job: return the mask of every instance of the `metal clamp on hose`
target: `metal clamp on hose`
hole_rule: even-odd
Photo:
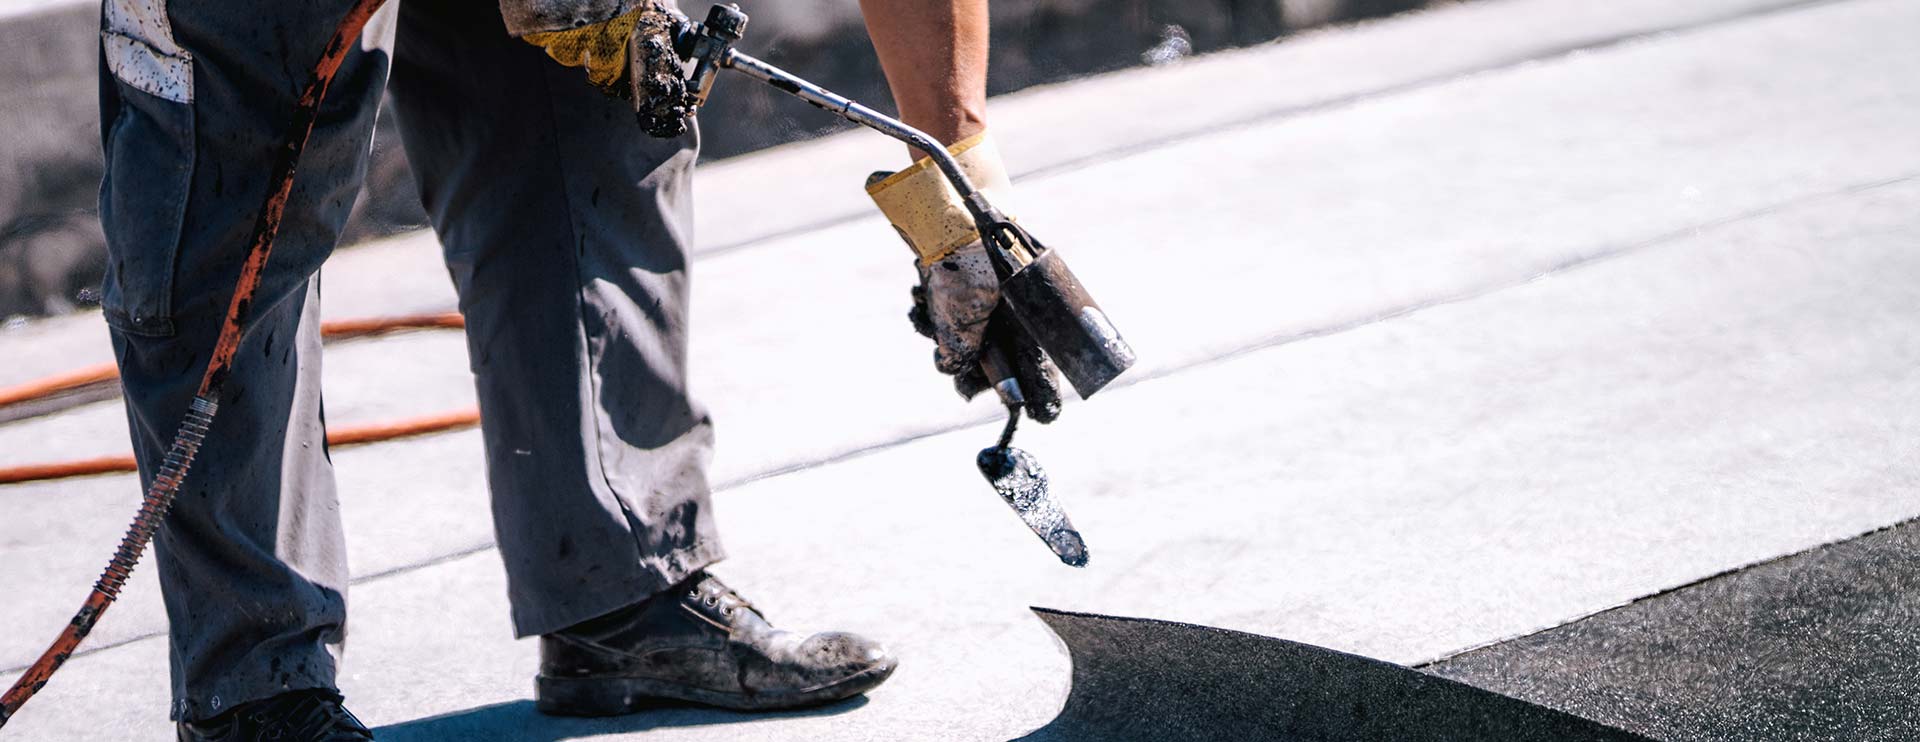
[[[705,22],[697,25],[684,21],[674,41],[675,52],[683,59],[694,63],[688,79],[688,94],[695,109],[705,104],[720,69],[724,66],[734,43],[742,38],[749,17],[732,3],[712,6]]]

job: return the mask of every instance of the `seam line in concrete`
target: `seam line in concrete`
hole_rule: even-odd
[[[1797,196],[1746,211],[1670,231],[1637,241],[1572,257],[1542,270],[1514,279],[1493,281],[1449,294],[1426,299],[1319,328],[1278,334],[1210,356],[1156,370],[1114,383],[1111,388],[1122,388],[1194,369],[1213,365],[1266,349],[1341,333],[1414,314],[1432,308],[1475,300],[1570,271],[1635,253],[1670,242],[1780,213],[1823,201],[1855,195],[1920,179],[1920,172],[1896,177],[1855,184],[1831,190]]]
[[[1442,86],[1465,79],[1593,51],[1608,49],[1644,39],[1693,33],[1748,20],[1858,1],[1854,0],[1806,0],[1781,5],[1748,9],[1682,24],[1604,36],[1595,39],[1539,48],[1490,62],[1307,103],[1283,105],[1213,125],[1184,130],[1150,140],[1117,146],[1014,174],[1015,181],[1047,177],[1081,170],[1103,162],[1144,154],[1222,132],[1237,131],[1268,123],[1330,111]],[[872,216],[873,212],[864,210],[840,213],[790,228],[694,251],[695,259],[714,257],[765,247],[770,243],[844,225]]]
[[[1431,308],[1474,300],[1567,272],[1724,227],[1762,218],[1826,200],[1845,197],[1919,179],[1920,172],[1892,178],[1849,185],[1836,189],[1797,196],[1724,217],[1698,223],[1635,241],[1577,256],[1515,279],[1497,280],[1312,329],[1274,334],[1217,353],[1116,380],[1107,388],[1114,391],[1230,361],[1246,355],[1307,340],[1334,335],[1418,313]],[[806,460],[790,463],[722,483],[714,489],[723,491],[762,480],[848,461],[936,436],[997,422],[1001,416],[993,414],[910,432],[897,437]]]
[[[1667,243],[1823,201],[1867,192],[1920,179],[1920,172],[1801,196],[1573,258],[1519,279],[1500,281],[1314,329],[1268,336],[1252,343],[1112,383],[1109,389],[1117,391],[1192,370],[1209,367],[1260,351],[1338,334],[1403,317],[1429,309],[1483,298],[1545,278],[1631,254]],[[763,480],[846,462],[930,438],[999,421],[996,414],[932,427],[836,453],[784,465],[720,483],[713,490],[718,493]],[[1537,633],[1750,567],[1794,556],[1797,552],[1742,566],[1534,631],[1503,638],[1411,665],[1417,669],[1469,651]],[[494,549],[496,543],[488,541],[419,562],[400,565],[349,580],[352,586],[418,571]],[[165,635],[164,630],[137,635],[75,652],[74,659]],[[21,672],[30,665],[0,669],[0,676]],[[1883,527],[1865,534],[1813,547],[1809,551],[1878,532]]]

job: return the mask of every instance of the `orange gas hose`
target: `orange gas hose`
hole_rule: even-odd
[[[327,436],[328,446],[348,446],[375,443],[399,438],[467,428],[477,425],[480,421],[480,414],[477,408],[462,409],[398,420],[342,427],[329,431]]]
[[[48,397],[61,393],[112,381],[118,378],[118,369],[114,363],[102,363],[7,387],[0,387],[0,407]]]
[[[343,447],[381,442],[400,438],[470,428],[480,423],[478,408],[463,409],[397,420],[331,428],[326,436],[330,447]],[[0,468],[0,485],[111,473],[137,472],[136,459],[130,454],[61,462],[34,464]]]
[[[9,484],[115,472],[131,472],[137,470],[134,458],[131,454],[70,461],[0,468],[0,484]]]
[[[464,329],[464,317],[457,312],[445,312],[337,320],[322,322],[322,336],[327,339],[345,339],[409,329]]]
[[[447,312],[327,321],[322,324],[322,336],[327,339],[346,339],[410,329],[458,329],[464,327],[463,317],[458,312]],[[119,377],[114,363],[103,363],[49,376],[23,383],[0,388],[0,408],[113,381]]]

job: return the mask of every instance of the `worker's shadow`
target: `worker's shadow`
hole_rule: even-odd
[[[868,701],[864,695],[822,707],[797,711],[751,714],[700,708],[673,708],[651,709],[624,716],[600,718],[555,717],[539,713],[528,699],[484,706],[462,711],[383,726],[374,730],[375,738],[384,742],[443,742],[450,740],[470,742],[557,742],[605,735],[638,733],[654,729],[717,725],[841,714],[864,706]]]

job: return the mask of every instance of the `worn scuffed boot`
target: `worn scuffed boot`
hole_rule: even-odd
[[[622,715],[649,707],[692,704],[739,710],[792,709],[840,700],[868,691],[886,679],[898,665],[896,659],[875,642],[853,634],[835,632],[804,635],[774,629],[750,604],[716,579],[702,572],[644,602],[541,637],[541,669],[536,681],[536,707],[544,713],[575,716]]]
[[[370,742],[375,739],[370,730],[342,706],[342,697],[336,692],[325,690],[304,690],[285,693],[267,699],[241,704],[224,713],[204,721],[178,723],[178,742]]]

